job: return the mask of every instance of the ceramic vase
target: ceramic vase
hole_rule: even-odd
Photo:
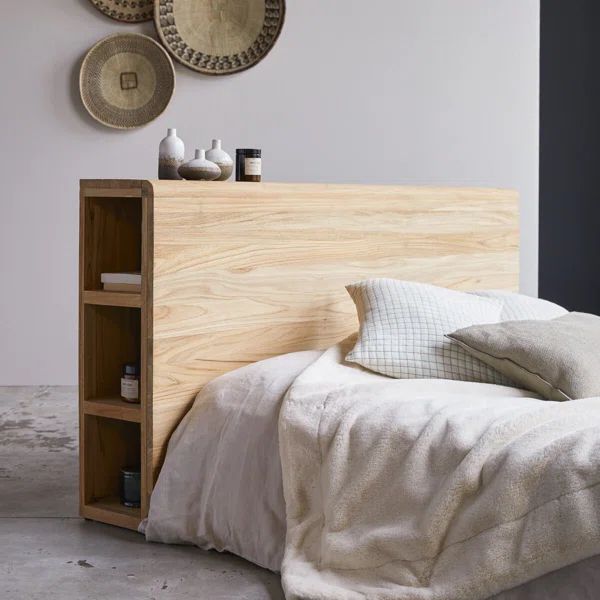
[[[224,181],[230,178],[233,171],[233,160],[229,154],[222,149],[221,139],[212,139],[212,147],[206,154],[206,158],[218,165],[221,170],[221,176],[217,179],[220,181]]]
[[[168,135],[160,142],[159,151],[159,168],[158,177],[162,180],[180,180],[183,178],[179,175],[178,170],[185,160],[185,149],[183,141],[177,137],[176,129],[168,129]]]
[[[221,175],[221,171],[218,165],[206,159],[206,153],[204,149],[200,150],[195,150],[195,158],[179,167],[179,175],[183,178],[189,180],[205,180],[210,181],[218,179]]]

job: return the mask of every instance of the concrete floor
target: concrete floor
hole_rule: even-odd
[[[166,599],[233,600],[283,600],[283,595],[278,576],[235,557],[190,547],[148,544],[142,535],[106,525],[81,520],[78,516],[77,401],[75,388],[56,387],[0,388],[0,599],[5,600],[73,600],[108,598],[134,600]]]

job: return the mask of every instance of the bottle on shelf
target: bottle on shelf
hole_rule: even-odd
[[[140,369],[138,363],[125,363],[123,367],[121,382],[121,398],[127,402],[134,403],[140,403],[139,394],[139,389]]]

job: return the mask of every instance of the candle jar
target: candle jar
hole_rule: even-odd
[[[141,501],[141,475],[139,467],[126,467],[121,469],[120,480],[120,498],[121,502],[124,506],[137,508],[140,507]]]
[[[261,182],[262,174],[262,168],[261,149],[236,149],[236,181],[249,182]]]
[[[140,403],[139,396],[139,366],[135,363],[127,363],[123,365],[121,384],[121,398],[127,402],[134,403]]]

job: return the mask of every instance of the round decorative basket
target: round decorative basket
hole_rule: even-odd
[[[167,108],[175,89],[175,71],[172,61],[162,46],[151,38],[138,34],[117,34],[108,37],[96,44],[88,53],[83,62],[80,73],[80,93],[84,105],[92,117],[106,126],[122,129],[136,128],[153,121]]]
[[[154,0],[90,0],[93,5],[100,11],[106,15],[116,20],[124,22],[133,23],[148,21],[153,18],[154,10]]]
[[[155,22],[161,41],[174,58],[191,69],[209,75],[225,75],[245,70],[253,66],[265,57],[275,44],[283,27],[285,16],[285,0],[155,0]]]

